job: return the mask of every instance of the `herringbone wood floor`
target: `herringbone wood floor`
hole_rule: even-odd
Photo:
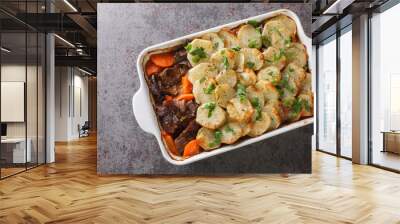
[[[0,223],[175,223],[374,223],[400,223],[400,175],[367,166],[352,165],[351,162],[318,152],[313,153],[313,175],[249,175],[218,177],[150,177],[112,176],[102,177],[96,175],[96,139],[92,137],[79,141],[61,144],[57,144],[56,156],[57,163],[40,167],[7,179],[0,181]]]

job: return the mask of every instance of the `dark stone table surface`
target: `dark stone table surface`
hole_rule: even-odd
[[[266,3],[171,3],[166,4],[156,3],[103,3],[98,5],[98,72],[97,76],[98,86],[98,158],[97,167],[98,173],[102,175],[113,174],[170,174],[193,175],[231,174],[240,173],[311,173],[311,137],[313,130],[312,124],[261,142],[186,166],[177,166],[169,164],[162,156],[155,137],[142,131],[138,126],[133,114],[131,101],[140,84],[137,76],[136,65],[137,55],[146,47],[169,40],[216,26],[283,8],[294,11],[300,18],[307,35],[311,35],[311,4],[293,3],[288,4]]]

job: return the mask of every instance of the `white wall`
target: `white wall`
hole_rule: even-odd
[[[55,141],[67,141],[79,138],[78,125],[83,125],[88,119],[88,77],[75,68],[69,67],[56,67],[55,96]]]

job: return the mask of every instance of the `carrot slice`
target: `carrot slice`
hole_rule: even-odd
[[[189,157],[197,154],[200,153],[200,147],[196,139],[195,139],[193,140],[192,140],[188,143],[186,145],[184,149],[183,156]]]
[[[175,61],[174,56],[172,53],[161,53],[159,54],[155,54],[150,56],[150,60],[156,65],[162,67],[169,67],[173,65]]]
[[[179,153],[177,149],[173,138],[172,137],[172,136],[165,132],[163,132],[162,135],[169,151],[173,154],[175,155],[179,155]]]
[[[183,76],[182,79],[182,92],[183,94],[187,94],[192,93],[192,89],[193,87],[191,83],[188,78],[188,75],[187,74]]]
[[[182,94],[175,98],[178,100],[184,100],[189,101],[194,99],[194,95],[190,93],[191,94]]]
[[[146,73],[149,77],[150,76],[160,71],[161,71],[162,68],[154,64],[153,62],[149,61],[148,61],[145,67]]]

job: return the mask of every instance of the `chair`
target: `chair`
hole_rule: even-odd
[[[89,121],[85,121],[85,122],[80,128],[80,125],[78,125],[79,138],[83,137],[87,137],[89,134],[90,125]]]

